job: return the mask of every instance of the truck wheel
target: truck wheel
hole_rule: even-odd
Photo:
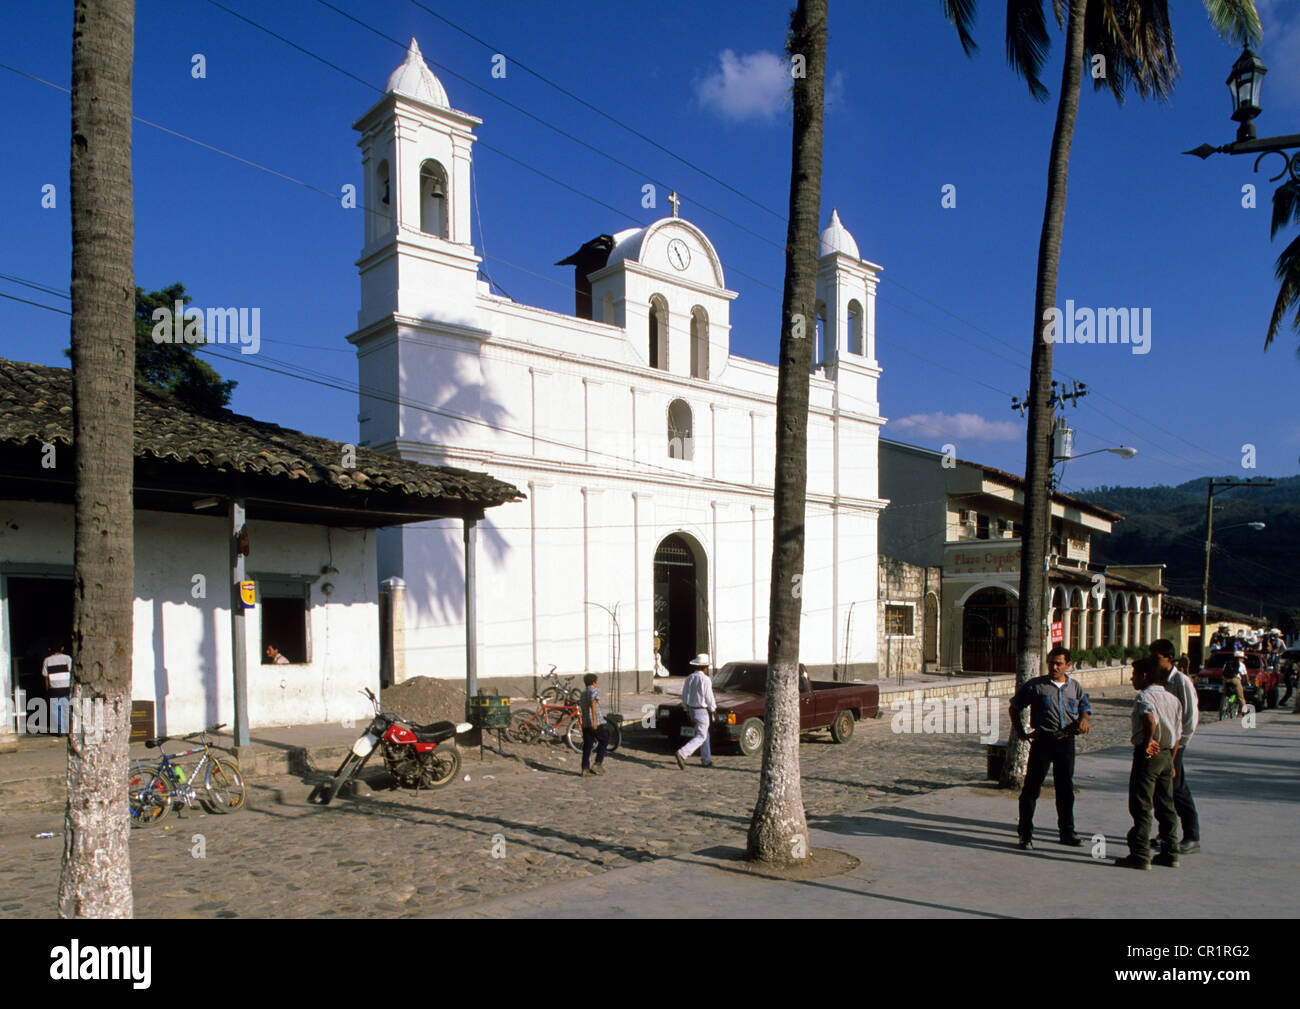
[[[847,743],[854,733],[855,723],[853,712],[848,709],[840,713],[830,727],[831,735],[834,741],[840,744]]]
[[[743,723],[738,742],[742,754],[746,756],[754,756],[762,751],[764,739],[764,724],[762,720],[755,718],[750,718]]]

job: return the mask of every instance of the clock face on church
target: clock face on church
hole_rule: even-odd
[[[669,261],[674,268],[680,271],[688,268],[691,259],[689,247],[680,239],[673,239],[668,245],[667,250]]]

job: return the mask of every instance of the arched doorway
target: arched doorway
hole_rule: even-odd
[[[963,610],[962,645],[962,666],[964,672],[992,672],[999,673],[1016,672],[1015,632],[1018,614],[1018,601],[1006,590],[990,586],[974,593],[967,601]]]
[[[924,598],[923,651],[923,662],[927,664],[934,664],[938,662],[938,602],[935,593],[928,593]]]
[[[707,600],[707,562],[703,551],[693,539],[682,534],[671,534],[659,544],[654,557],[654,612],[655,630],[660,639],[661,662],[671,675],[686,675],[690,672],[689,663],[696,654],[709,648]]]

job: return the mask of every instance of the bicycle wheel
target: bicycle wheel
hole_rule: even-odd
[[[455,780],[461,765],[461,759],[457,746],[446,744],[433,751],[420,755],[421,773],[421,785],[430,788],[440,788]]]
[[[172,799],[170,789],[160,776],[158,766],[139,765],[131,768],[128,775],[128,802],[130,810],[130,823],[133,828],[149,826],[165,818],[171,808]]]
[[[538,700],[544,704],[552,705],[564,703],[566,696],[564,691],[557,687],[552,686],[544,689],[538,694]]]
[[[614,722],[607,722],[608,732],[607,752],[614,752],[621,745],[622,739],[622,735],[621,724]]]
[[[233,761],[221,759],[213,759],[205,769],[204,786],[206,797],[200,801],[209,812],[221,814],[242,810],[246,803],[246,790],[240,769]]]
[[[583,738],[582,723],[580,718],[575,716],[570,721],[567,726],[566,739],[568,744],[571,749],[580,754],[582,753],[584,744]]]
[[[566,741],[569,719],[577,720],[578,716],[575,712],[562,707],[543,709],[544,717],[543,724],[539,727],[543,741],[558,745]]]
[[[520,709],[513,714],[511,723],[507,732],[508,738],[517,743],[526,744],[537,743],[540,739],[541,734],[537,721],[535,711],[528,709]]]

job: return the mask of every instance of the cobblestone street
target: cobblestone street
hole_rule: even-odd
[[[382,773],[367,766],[375,791],[322,808],[305,803],[309,790],[324,774],[250,782],[248,809],[232,816],[203,815],[196,809],[131,834],[136,916],[145,917],[412,916],[436,914],[481,900],[685,852],[719,846],[742,847],[756,792],[760,762],[729,751],[715,755],[716,767],[678,770],[661,735],[637,728],[628,732],[603,777],[579,778],[579,756],[565,749],[508,745],[505,759],[466,749],[460,779],[437,793],[384,789]],[[985,779],[985,750],[975,736],[894,734],[887,709],[883,718],[861,722],[849,744],[836,746],[825,732],[809,735],[801,748],[804,797],[810,823],[956,784],[978,784]],[[49,803],[10,812],[0,829],[0,917],[53,917],[62,838],[34,839],[38,831],[62,831],[63,804]],[[1080,754],[1127,743],[1132,692],[1114,688],[1094,697],[1093,733],[1079,739]],[[1052,826],[1050,780],[1039,810],[1039,826]],[[1076,783],[1086,790],[1090,771],[1086,755],[1077,764]],[[1014,802],[1008,802],[1007,843],[1013,840]]]

